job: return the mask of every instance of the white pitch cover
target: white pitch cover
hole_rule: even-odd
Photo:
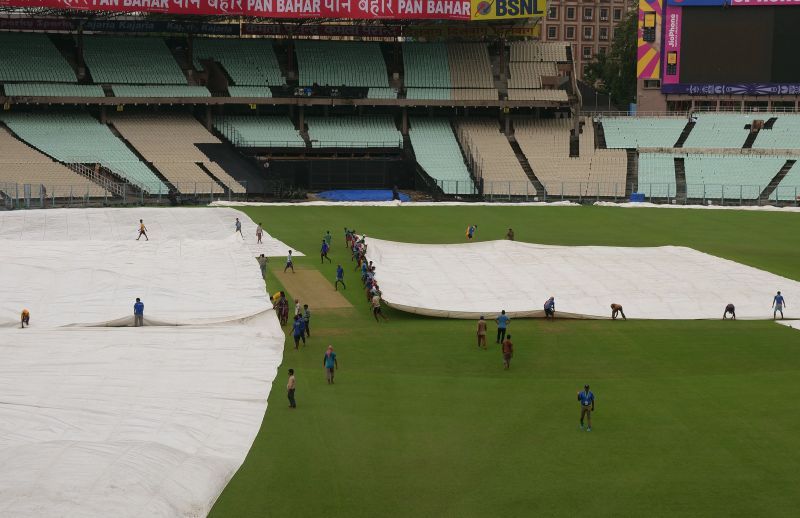
[[[0,516],[29,517],[140,517],[205,516],[248,452],[263,420],[267,398],[282,358],[284,336],[268,300],[253,249],[255,224],[244,214],[230,209],[64,209],[0,212],[0,395]],[[131,328],[134,298],[140,297],[145,304],[145,328]],[[149,227],[150,241],[135,241],[139,218]],[[19,318],[22,307],[31,310],[31,326],[21,330]],[[235,217],[242,219],[247,242],[232,233]]]
[[[577,318],[610,318],[612,303],[622,304],[627,318],[648,319],[721,319],[727,303],[734,303],[738,319],[772,319],[771,303],[776,291],[781,290],[791,310],[793,300],[800,304],[800,283],[765,271],[683,247],[669,246],[655,247],[552,246],[509,241],[494,241],[458,244],[410,244],[367,238],[369,260],[374,261],[377,279],[385,302],[394,308],[430,316],[471,319],[484,315],[491,320],[503,309],[512,316],[543,316],[543,306],[548,297],[555,296],[557,316]]]

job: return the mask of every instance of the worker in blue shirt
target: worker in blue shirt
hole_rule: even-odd
[[[586,416],[588,421],[588,426],[586,431],[591,431],[591,414],[595,409],[595,398],[593,392],[591,392],[588,384],[584,386],[584,390],[578,392],[577,398],[581,405],[580,424],[580,429],[584,429],[584,416]]]
[[[336,274],[335,291],[338,291],[338,285],[340,282],[345,290],[346,286],[343,280],[344,272],[343,268],[342,267],[340,263],[337,267]]]
[[[778,312],[782,313],[781,314],[781,319],[784,319],[783,308],[786,307],[785,301],[779,290],[773,300],[773,309],[774,307],[773,315],[773,319],[775,319]]]
[[[293,325],[293,337],[295,345],[295,349],[298,350],[300,340],[302,339],[304,346],[306,342],[305,337],[305,324],[302,316],[298,314],[299,315],[295,315]]]
[[[144,306],[143,302],[141,302],[140,298],[136,298],[136,301],[134,305],[134,326],[137,327],[143,326],[143,316]]]
[[[544,304],[545,319],[549,318],[554,319],[555,317],[555,305],[554,298],[552,295]]]
[[[325,239],[323,239],[321,243],[320,256],[321,254],[321,263],[324,263],[325,258],[326,259],[330,262],[332,262],[330,258],[328,256],[329,246]]]
[[[510,318],[506,315],[506,311],[502,310],[500,315],[495,319],[498,327],[497,332],[496,343],[500,344],[505,338],[507,328]]]

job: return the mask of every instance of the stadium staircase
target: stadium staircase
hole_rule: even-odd
[[[70,163],[55,159],[54,157],[21,138],[5,124],[0,121],[0,131],[4,130],[15,139],[38,153],[49,158],[55,162],[59,163],[78,174],[88,179],[94,183],[110,192],[114,195],[122,197],[126,192],[130,194],[139,194],[140,188],[132,184],[103,167],[98,167],[94,164],[90,164]],[[127,183],[127,191],[122,185]]]
[[[412,163],[415,176],[415,184],[417,179],[425,186],[425,190],[429,193],[434,201],[440,201],[448,196],[417,160],[416,155],[411,142],[410,136],[407,134],[403,136],[403,155],[406,160]]]
[[[598,121],[593,124],[595,136],[595,148],[600,149],[607,149],[607,146],[604,129],[602,121]]]
[[[232,81],[225,70],[218,62],[211,60],[203,60],[203,66],[207,77],[205,85],[214,97],[225,96],[228,88],[232,83]]]
[[[203,171],[212,179],[213,179],[224,192],[230,188],[226,185],[207,168],[204,163],[200,162],[194,163]]]
[[[483,195],[482,184],[482,179],[478,178],[474,169],[471,165],[472,162],[469,159],[469,154],[465,148],[461,138],[458,138],[459,133],[454,119],[450,119],[450,124],[453,134],[457,136],[456,140],[458,143],[462,158],[479,193]]]
[[[633,192],[638,192],[638,184],[639,154],[637,149],[627,149],[626,152],[627,156],[625,196],[628,200]]]
[[[194,73],[193,65],[191,57],[187,55],[187,48],[173,44],[173,42],[168,41],[166,42],[170,52],[186,78],[188,85],[197,86],[197,82]]]
[[[92,84],[89,68],[84,67],[84,76],[82,77],[78,74],[79,70],[79,66],[77,52],[73,38],[69,35],[62,35],[52,34],[48,36],[61,55],[74,71],[79,83],[84,84]]]
[[[679,204],[685,204],[687,199],[687,190],[685,166],[685,158],[674,158],[676,182],[676,198]]]
[[[113,123],[106,124],[114,136],[118,139],[160,180],[168,187],[170,191],[178,191],[178,189],[155,167],[153,163],[147,161],[139,152],[118,130]],[[167,194],[166,192],[161,194]]]
[[[280,182],[266,178],[260,167],[254,161],[243,156],[230,145],[224,141],[220,143],[204,143],[196,144],[197,148],[207,156],[211,162],[215,162],[233,178],[246,186],[248,193],[274,193],[278,189]],[[213,133],[222,140],[224,138],[218,132]]]
[[[760,131],[760,128],[754,128],[750,127],[750,132],[747,137],[742,147],[742,148],[751,149]]]
[[[690,120],[687,123],[678,139],[674,145],[675,148],[682,148],[685,142],[689,136],[696,123]]]
[[[508,141],[523,170],[535,188],[537,193],[546,196],[547,194],[544,186],[537,177],[530,163],[525,155],[516,139],[514,135],[506,135]]]
[[[785,163],[767,186],[761,193],[759,199],[762,200],[767,200],[773,193],[784,178],[796,163],[796,159],[788,159]]]
[[[98,167],[92,164],[72,163],[64,163],[65,166],[80,175],[87,178],[96,184],[99,185],[116,196],[125,198],[126,194],[139,195],[142,189],[122,179],[104,167]]]

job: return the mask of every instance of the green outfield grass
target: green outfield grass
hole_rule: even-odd
[[[310,255],[295,264],[318,269],[332,281],[337,260],[345,265],[352,309],[314,312],[311,338],[305,350],[295,351],[289,340],[261,430],[245,462],[213,508],[213,517],[298,516],[376,517],[381,516],[795,516],[800,508],[800,491],[796,475],[800,452],[794,445],[800,426],[797,398],[800,369],[800,332],[765,321],[566,321],[516,320],[509,326],[517,348],[510,372],[503,371],[499,349],[477,350],[473,322],[425,318],[388,310],[389,324],[374,322],[343,244],[342,230],[345,225],[374,237],[411,242],[463,242],[466,225],[477,222],[479,240],[500,239],[512,225],[518,240],[550,244],[639,246],[684,245],[800,280],[800,214],[655,209],[480,207],[389,208],[324,207],[245,208],[248,215],[276,237]],[[574,394],[588,382],[598,398],[593,432],[578,431],[579,410]],[[326,385],[321,357],[328,342],[336,347],[340,363],[336,386]],[[333,265],[319,266],[318,244],[325,229],[334,233]],[[286,409],[286,368],[297,371],[297,411]],[[765,287],[765,313],[775,288]],[[271,291],[280,288],[271,274],[267,280]],[[282,260],[273,260],[272,268],[282,268]]]

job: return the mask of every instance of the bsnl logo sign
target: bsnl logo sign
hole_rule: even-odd
[[[539,0],[481,0],[477,5],[473,18],[484,17],[529,17],[540,16],[544,14],[543,8],[539,6]]]

